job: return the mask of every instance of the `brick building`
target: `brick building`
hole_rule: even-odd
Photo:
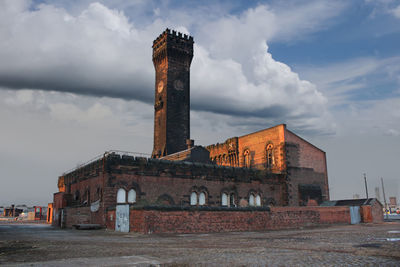
[[[273,127],[239,137],[228,138],[224,143],[207,146],[207,148],[210,152],[210,159],[213,163],[224,166],[229,166],[247,168],[254,168],[277,174],[281,174],[285,176],[288,196],[285,204],[292,206],[306,205],[311,198],[319,203],[329,199],[329,193],[327,172],[326,157],[325,152],[311,144],[287,129],[285,124],[281,124]]]
[[[152,158],[135,157],[127,154],[110,151],[105,153],[94,160],[59,177],[58,182],[59,192],[54,194],[54,224],[65,226],[82,223],[94,223],[124,231],[127,224],[133,230],[138,225],[132,225],[132,210],[148,209],[152,207],[163,207],[167,209],[196,209],[216,212],[218,218],[225,220],[220,211],[238,212],[238,218],[246,217],[240,213],[248,210],[267,211],[273,206],[296,206],[315,205],[329,199],[329,195],[325,152],[319,149],[287,129],[284,124],[239,137],[230,138],[223,143],[203,147],[194,145],[194,141],[190,139],[190,66],[193,55],[193,38],[167,29],[153,43],[153,61],[155,69],[154,138]],[[319,211],[314,211],[315,221],[321,219]],[[304,216],[308,217],[309,209]]]

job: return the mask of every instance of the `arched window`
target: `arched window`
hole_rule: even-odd
[[[136,201],[136,191],[133,189],[131,189],[128,193],[128,202],[131,203],[135,203]]]
[[[255,205],[257,206],[261,206],[261,198],[259,194],[257,194],[255,198]]]
[[[266,167],[268,168],[272,168],[274,164],[273,146],[272,144],[268,144],[266,150]]]
[[[250,166],[250,152],[247,148],[244,152],[244,167],[249,168]]]
[[[254,206],[255,204],[255,198],[253,194],[250,194],[249,199],[249,204],[250,206]]]
[[[222,206],[228,206],[228,195],[226,193],[222,193],[221,202]]]
[[[117,203],[125,203],[126,201],[126,191],[122,188],[120,188],[117,193]]]
[[[197,205],[197,194],[196,192],[192,192],[190,198],[190,205]]]
[[[230,194],[229,202],[229,206],[232,207],[236,207],[235,194],[233,193]]]
[[[206,196],[204,192],[201,192],[199,196],[199,205],[205,205],[206,203]]]

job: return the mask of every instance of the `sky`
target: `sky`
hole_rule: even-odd
[[[153,108],[155,73],[151,58],[153,40],[168,27],[194,36],[194,56],[191,67],[191,137],[197,145],[208,145],[283,123],[292,131],[324,150],[327,154],[328,174],[331,199],[350,199],[356,194],[365,198],[364,172],[368,182],[369,196],[375,197],[375,187],[379,187],[384,178],[386,197],[395,196],[400,199],[400,62],[400,0],[308,1],[200,1],[112,0],[108,1],[70,0],[0,0],[0,206],[15,204],[48,205],[57,189],[57,179],[63,173],[109,150],[151,153],[153,141]]]

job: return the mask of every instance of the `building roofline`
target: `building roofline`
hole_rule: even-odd
[[[279,126],[283,126],[285,130],[286,128],[286,124],[282,123],[283,124],[279,124],[268,128],[263,129],[247,134],[240,136],[238,137],[240,138],[244,137],[258,133],[268,130],[279,127]]]
[[[286,128],[284,129],[297,137],[308,144],[317,149],[326,154],[327,153],[323,150],[319,148],[303,138],[291,131]]]

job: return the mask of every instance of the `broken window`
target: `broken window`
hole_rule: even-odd
[[[204,192],[201,192],[199,196],[199,205],[205,205],[206,203],[206,196]]]
[[[233,193],[230,194],[229,202],[229,206],[232,207],[236,207],[235,196],[235,194]]]
[[[125,203],[126,201],[126,191],[122,188],[120,188],[117,193],[117,203]]]
[[[196,192],[192,192],[190,198],[190,205],[197,205],[197,194]]]
[[[136,191],[133,189],[131,189],[128,193],[128,202],[131,203],[135,203],[136,201]]]

